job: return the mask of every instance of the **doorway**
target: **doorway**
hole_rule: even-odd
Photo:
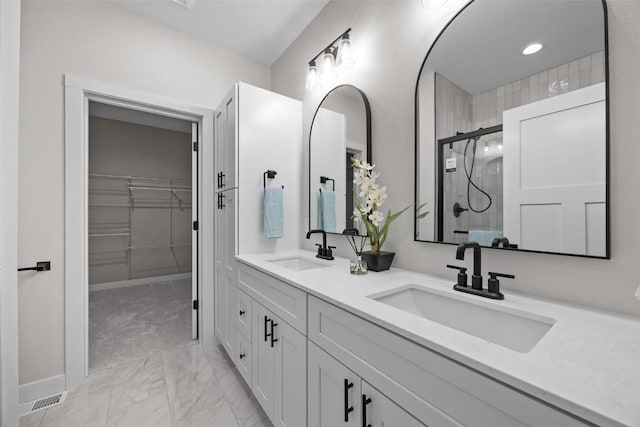
[[[189,121],[98,102],[90,100],[88,123],[88,251],[89,327],[88,374],[119,365],[133,359],[145,358],[157,352],[188,345],[197,337],[197,315],[193,302],[198,300],[197,273],[197,246],[193,212],[197,212],[198,193],[197,152],[192,142],[197,140],[197,123]]]
[[[192,187],[192,228],[192,265],[193,269],[192,294],[198,298],[191,301],[192,333],[197,333],[198,341],[204,348],[212,348],[216,345],[213,330],[213,305],[200,305],[199,301],[213,300],[213,267],[202,260],[213,259],[213,168],[202,167],[212,164],[213,152],[213,110],[195,106],[161,96],[121,87],[72,75],[65,75],[65,297],[65,379],[67,388],[84,383],[89,372],[89,205],[89,107],[92,102],[158,115],[164,118],[180,119],[192,123],[192,175],[192,183],[197,182],[197,189]]]

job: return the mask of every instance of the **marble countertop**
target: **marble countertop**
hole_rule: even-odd
[[[349,274],[349,260],[340,258],[330,261],[317,260],[311,251],[292,251],[278,253],[238,255],[236,259],[413,341],[553,405],[601,426],[640,426],[640,320],[599,312],[523,295],[508,290],[503,301],[496,301],[454,291],[455,271],[448,280],[428,275],[394,268],[389,271],[358,276]],[[481,299],[488,306],[505,307],[555,319],[556,323],[527,354],[514,351],[374,300],[368,296],[409,284],[415,284],[475,301]],[[293,256],[303,256],[330,267],[296,271],[280,266],[269,261]]]

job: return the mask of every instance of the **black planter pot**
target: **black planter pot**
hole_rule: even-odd
[[[362,252],[362,257],[367,263],[368,270],[378,272],[388,270],[391,266],[395,253],[393,252],[387,252],[381,251],[377,253],[373,253],[369,251]]]

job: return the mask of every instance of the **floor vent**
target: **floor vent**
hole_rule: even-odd
[[[37,411],[61,404],[65,400],[67,393],[66,391],[60,393],[25,403],[19,406],[18,413],[20,417],[30,414]]]

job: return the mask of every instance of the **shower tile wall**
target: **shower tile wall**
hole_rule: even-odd
[[[435,83],[436,89],[436,140],[456,135],[457,132],[467,132],[502,124],[502,113],[507,110],[595,84],[604,82],[604,52],[600,51],[497,88],[475,95],[470,94],[441,75],[436,73]],[[502,188],[502,159],[494,157],[483,158],[484,144],[497,139],[502,140],[502,133],[482,136],[478,143],[477,162],[474,171],[474,181],[485,191],[491,195],[494,203],[489,210],[481,214],[465,212],[455,219],[452,212],[453,204],[457,202],[468,208],[466,179],[463,167],[463,154],[465,142],[455,143],[453,151],[445,150],[445,158],[453,157],[457,158],[457,171],[445,173],[444,179],[443,236],[444,241],[458,243],[467,239],[469,235],[453,233],[454,230],[478,230],[499,231],[503,229]],[[485,207],[488,199],[478,191],[471,189],[471,202],[474,207]]]
[[[536,101],[593,85],[604,81],[604,52],[600,51],[591,55],[569,62],[497,88],[472,96],[473,109],[473,129],[490,127],[502,123],[502,115],[503,111],[531,103]]]

